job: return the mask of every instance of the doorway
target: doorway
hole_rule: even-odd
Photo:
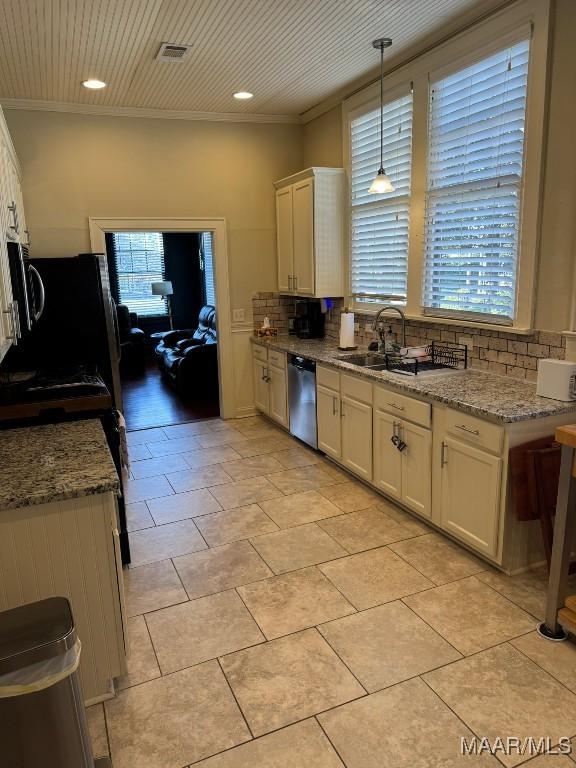
[[[224,418],[233,411],[233,394],[230,390],[230,359],[226,360],[226,352],[230,347],[230,310],[225,228],[225,220],[171,219],[90,219],[92,250],[106,253],[111,267],[111,282],[118,285],[117,299],[127,305],[128,312],[138,316],[138,327],[146,347],[146,363],[139,375],[126,372],[123,384],[124,408],[128,429],[139,429],[160,425],[183,423],[220,414]],[[153,257],[153,244],[162,241],[165,260],[173,265],[186,251],[187,236],[201,243],[201,260],[196,266],[196,284],[202,283],[201,295],[185,297],[174,284],[179,276]],[[181,352],[191,357],[213,359],[216,374],[206,390],[196,386],[193,396],[187,396],[185,376],[183,392],[176,376],[171,375],[171,364],[175,362],[174,371],[179,365],[177,360]],[[122,262],[113,251],[126,244],[130,234],[138,234],[151,254],[133,254]],[[205,331],[214,336],[212,350],[203,355],[191,347],[203,342]],[[195,372],[193,363],[185,363],[182,369],[192,377],[187,380],[199,384],[202,380],[202,365]],[[160,363],[164,337],[171,348],[163,357],[168,357],[168,369]],[[216,305],[217,320],[209,315],[209,307]],[[172,293],[160,289],[172,289]]]

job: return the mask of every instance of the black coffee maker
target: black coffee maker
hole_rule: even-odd
[[[317,338],[323,338],[325,335],[325,315],[322,311],[321,299],[297,299],[295,303],[294,330],[298,338],[308,339]]]

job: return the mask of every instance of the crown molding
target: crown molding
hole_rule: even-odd
[[[0,104],[4,110],[10,110],[43,111],[89,115],[140,118],[218,122],[300,124],[301,120],[299,115],[240,113],[202,112],[169,110],[85,104],[28,99],[6,98],[0,98]]]

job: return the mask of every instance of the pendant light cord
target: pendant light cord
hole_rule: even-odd
[[[383,169],[383,101],[383,67],[384,47],[385,46],[381,45],[380,50],[381,55],[380,80],[380,169]]]

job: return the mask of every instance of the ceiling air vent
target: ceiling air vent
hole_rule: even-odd
[[[182,45],[178,44],[162,43],[156,57],[157,60],[175,62],[181,62],[186,58],[191,48],[191,45]]]

